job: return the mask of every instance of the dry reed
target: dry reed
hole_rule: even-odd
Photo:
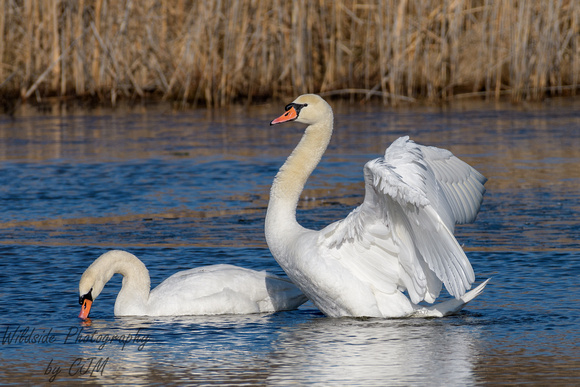
[[[579,86],[580,68],[580,0],[527,1],[523,0],[358,0],[317,1],[247,0],[216,1],[108,0],[0,0],[0,94],[40,100],[50,96],[89,96],[115,104],[119,98],[140,98],[154,96],[187,104],[217,106],[260,98],[289,98],[305,92],[359,95],[364,98],[378,95],[387,103],[422,98],[436,101],[475,95],[493,99],[509,94],[513,100],[540,99],[547,95],[575,94]]]

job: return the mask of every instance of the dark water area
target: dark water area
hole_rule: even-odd
[[[335,133],[324,158],[308,182],[298,209],[298,219],[305,227],[320,228],[347,215],[363,199],[363,163],[379,156],[399,136],[408,135],[418,143],[446,148],[488,177],[483,207],[475,223],[456,227],[456,234],[474,267],[477,282],[493,277],[483,293],[457,315],[439,319],[334,319],[325,317],[309,302],[295,311],[241,316],[113,317],[113,305],[122,280],[115,275],[93,306],[90,323],[79,321],[78,282],[83,271],[99,255],[112,248],[131,251],[147,265],[154,286],[177,271],[210,264],[227,263],[285,276],[264,243],[264,218],[272,179],[299,139],[303,129],[299,124],[270,127],[268,122],[279,115],[284,106],[268,105],[213,111],[172,111],[161,106],[129,110],[62,111],[46,114],[24,109],[15,119],[0,115],[0,334],[0,384],[191,385],[201,384],[408,385],[451,385],[506,384],[577,385],[580,378],[580,99],[563,99],[534,104],[459,103],[446,107],[415,106],[396,108],[335,102]]]

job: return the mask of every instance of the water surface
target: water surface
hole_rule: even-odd
[[[122,279],[116,275],[92,307],[90,324],[78,320],[78,281],[85,268],[103,252],[117,247],[133,252],[149,267],[153,287],[178,270],[216,263],[228,263],[284,275],[266,247],[262,229],[270,184],[276,172],[299,139],[302,128],[297,124],[269,127],[269,121],[280,114],[283,106],[269,105],[214,111],[175,112],[160,106],[132,110],[56,111],[47,114],[24,109],[15,119],[0,117],[0,335],[0,384],[89,383],[104,385],[255,384],[386,385],[577,384],[580,379],[579,329],[580,325],[580,100],[569,99],[517,105],[467,103],[441,108],[428,107],[386,108],[382,106],[334,103],[336,130],[329,149],[305,188],[298,212],[301,224],[317,229],[348,214],[363,199],[362,169],[365,162],[382,154],[387,145],[403,134],[420,143],[447,148],[488,177],[484,203],[475,224],[458,226],[456,234],[472,262],[478,281],[493,277],[485,291],[460,314],[442,319],[327,319],[309,302],[295,311],[264,315],[157,318],[114,318],[112,307]],[[113,335],[123,338],[108,343]]]

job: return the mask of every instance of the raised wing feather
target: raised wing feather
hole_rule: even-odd
[[[484,185],[487,180],[483,175],[463,161],[457,158],[450,152],[443,149],[418,145],[411,142],[409,146],[415,146],[420,147],[425,162],[433,172],[436,180],[443,193],[446,200],[453,215],[452,218],[453,224],[447,226],[453,231],[454,224],[460,224],[474,222],[482,202],[485,191]],[[431,202],[436,202],[436,198],[430,197]]]
[[[407,290],[412,301],[416,303],[422,300],[433,302],[439,294],[442,281],[450,293],[457,298],[462,296],[470,287],[475,278],[471,265],[453,235],[454,224],[473,221],[478,213],[484,191],[483,185],[486,179],[477,171],[445,150],[416,144],[406,136],[395,141],[386,151],[385,156],[368,162],[364,169],[366,194],[363,204],[348,215],[344,220],[334,223],[322,230],[320,242],[334,258],[341,260],[342,264],[379,290],[388,291],[394,286]]]

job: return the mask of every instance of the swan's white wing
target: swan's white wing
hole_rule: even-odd
[[[447,225],[452,232],[455,224],[460,224],[473,222],[476,217],[483,199],[483,195],[485,191],[484,185],[487,180],[483,175],[463,161],[457,158],[450,152],[446,150],[434,147],[422,146],[415,144],[407,139],[406,147],[419,147],[422,153],[425,163],[433,173],[443,195],[431,190],[427,192],[429,200],[433,203],[438,213],[444,212],[450,210],[452,215],[451,220],[452,223]],[[437,208],[436,204],[442,201],[448,203],[449,207],[441,208]]]
[[[480,173],[445,150],[416,144],[405,136],[395,141],[387,150],[384,157],[367,162],[364,169],[366,192],[364,202],[343,220],[332,224],[321,231],[319,242],[322,248],[360,278],[382,291],[392,290],[394,285],[407,290],[414,303],[424,300],[432,303],[439,294],[442,281],[452,296],[461,297],[475,279],[472,267],[453,235],[454,224],[473,221],[479,210],[484,191],[483,184],[486,180]]]
[[[169,277],[157,286],[150,294],[150,300],[151,314],[160,315],[186,315],[255,313],[294,309],[307,300],[297,287],[290,281],[266,272],[253,270],[226,264],[216,264],[178,272]]]

